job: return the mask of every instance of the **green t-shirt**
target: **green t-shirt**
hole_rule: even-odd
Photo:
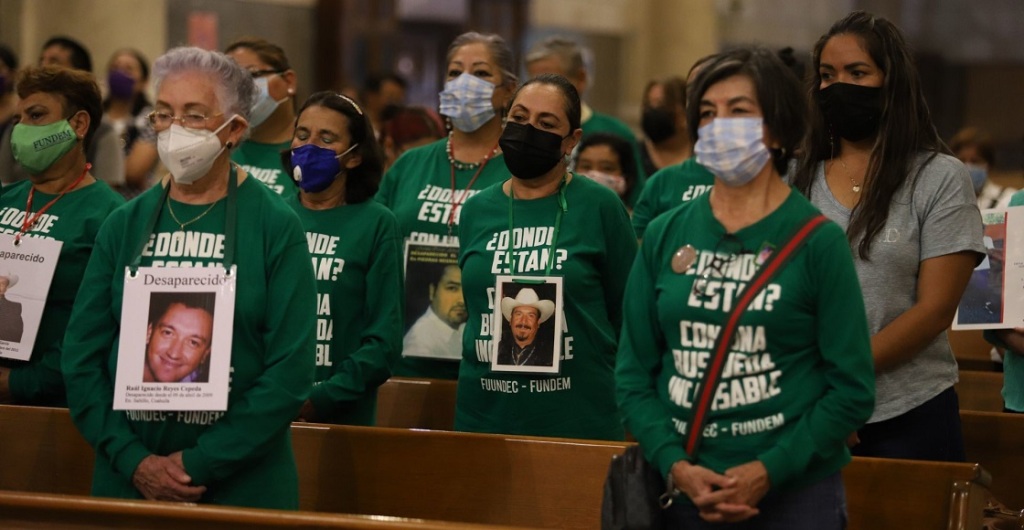
[[[709,411],[697,463],[719,473],[755,459],[765,464],[773,488],[788,489],[808,484],[838,471],[851,457],[844,441],[872,414],[874,399],[874,374],[867,320],[848,242],[841,228],[829,221],[815,232],[754,300],[742,316]],[[818,211],[793,189],[783,204],[763,219],[734,233],[742,246],[726,238],[726,230],[713,216],[707,194],[660,217],[650,225],[629,278],[622,338],[616,372],[617,397],[628,430],[635,436],[652,462],[666,475],[674,462],[687,459],[684,444],[687,423],[691,420],[704,370],[709,366],[716,336],[727,319],[736,296],[756,272],[765,255],[785,244],[796,228]],[[684,274],[674,273],[671,263],[674,254],[686,244],[697,249],[697,259]],[[695,280],[710,272],[703,298],[693,290]]]
[[[496,276],[507,274],[506,245],[496,244],[509,229],[509,198],[497,184],[466,202],[460,251],[464,293],[469,317],[463,338],[463,356],[459,377],[455,423],[456,430],[480,432],[616,440],[623,440],[624,433],[614,398],[614,367],[625,281],[636,252],[636,240],[624,207],[614,192],[584,177],[574,176],[564,189],[566,206],[556,239],[553,235],[559,203],[558,194],[536,200],[514,200],[514,226],[513,235],[517,275],[544,276],[550,248],[549,233],[556,244],[551,275],[563,278],[563,314],[550,317],[564,319],[563,336],[554,338],[561,346],[560,374],[525,374],[490,371],[490,345],[493,338],[492,327],[502,324],[493,320],[493,301],[489,297],[496,284]]]
[[[281,153],[290,149],[291,141],[271,144],[255,142],[251,140],[247,140],[231,153],[231,160],[239,165],[251,175],[264,184],[278,195],[283,195],[297,191],[297,187],[289,174],[288,169],[282,165]]]
[[[629,197],[625,197],[627,205],[633,206],[638,199],[647,179],[646,172],[643,166],[641,153],[638,147],[635,134],[624,122],[612,116],[594,111],[589,118],[580,125],[583,132],[583,138],[595,133],[609,133],[620,137],[631,145],[636,168],[636,180]]]
[[[113,411],[112,407],[126,267],[132,262],[139,241],[148,238],[141,260],[141,266],[216,266],[224,262],[226,199],[221,199],[207,214],[188,226],[183,245],[171,236],[179,228],[161,203],[163,186],[154,187],[111,214],[99,232],[68,327],[62,363],[72,418],[96,454],[92,493],[101,497],[140,498],[130,478],[144,457],[183,451],[184,466],[194,484],[207,486],[203,503],[286,509],[298,508],[298,483],[289,427],[309,393],[314,373],[316,287],[306,240],[298,217],[282,200],[250,176],[238,185],[236,242],[237,286],[233,326],[230,387],[227,412]],[[169,201],[180,219],[198,218],[209,206]],[[153,210],[164,208],[153,234],[144,233]]]
[[[496,183],[502,182],[511,177],[502,154],[496,154],[483,168],[467,192],[466,190],[479,168],[456,169],[455,174],[455,194],[452,193],[451,168],[446,151],[447,139],[406,151],[386,173],[375,199],[388,207],[395,215],[399,224],[400,235],[407,241],[418,243],[458,243],[462,205],[467,198]],[[455,380],[459,373],[459,363],[455,361],[402,357],[396,366],[395,375],[409,377],[421,377]],[[410,313],[419,317],[426,309],[412,308],[414,300],[407,300]],[[448,222],[455,206],[454,224],[450,238]],[[406,322],[407,329],[414,322]]]
[[[28,232],[29,236],[57,240],[63,243],[40,322],[30,361],[0,360],[3,365],[11,369],[9,383],[14,404],[53,406],[66,406],[66,397],[61,367],[61,344],[94,242],[101,225],[110,213],[125,202],[123,198],[102,181],[96,182],[66,194],[46,211],[34,229]],[[0,199],[0,233],[17,234],[22,227],[15,221],[25,209],[31,185],[30,181],[23,181],[5,188]],[[35,192],[32,211],[37,212],[58,195]]]
[[[658,216],[683,203],[690,201],[711,190],[714,183],[714,175],[698,163],[694,157],[690,157],[681,164],[666,167],[658,171],[647,181],[633,210],[632,222],[638,238],[642,238],[649,223]]]
[[[310,398],[320,422],[374,426],[375,419],[377,388],[390,377],[392,367],[400,355],[402,343],[402,269],[397,222],[391,212],[374,200],[323,210],[310,210],[301,205],[296,192],[285,197],[285,201],[296,212],[303,223],[317,281],[317,313],[316,374]]]

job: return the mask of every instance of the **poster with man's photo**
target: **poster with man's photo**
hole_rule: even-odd
[[[495,292],[494,335],[492,343],[491,370],[495,372],[544,373],[559,373],[560,367],[562,327],[562,277],[529,277],[497,276]]]
[[[462,277],[458,262],[458,245],[431,244],[407,242],[404,257],[406,306],[405,313],[406,328],[403,343],[403,356],[457,361],[461,359],[463,330],[468,317],[462,291]]]
[[[998,329],[1024,326],[1024,206],[1000,209],[982,210],[982,216],[984,228],[983,240],[986,251],[984,259],[974,270],[960,302],[953,324],[953,329]]]
[[[47,297],[62,246],[62,242],[50,239],[22,236],[16,241],[14,235],[0,233],[0,358],[26,361],[30,359],[38,332]]]
[[[235,271],[228,275],[224,268],[170,268],[142,267],[134,275],[126,271],[113,409],[120,410],[222,411],[227,410],[235,298]]]

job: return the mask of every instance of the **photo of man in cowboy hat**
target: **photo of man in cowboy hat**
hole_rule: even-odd
[[[554,351],[549,340],[544,340],[544,335],[540,335],[541,326],[551,318],[555,312],[555,302],[540,298],[534,287],[524,287],[513,297],[506,296],[501,299],[500,304],[501,313],[507,323],[502,323],[502,335],[499,344],[496,364],[508,366],[552,366],[554,361]]]

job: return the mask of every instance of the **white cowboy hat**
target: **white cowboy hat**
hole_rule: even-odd
[[[8,289],[16,285],[19,279],[18,275],[8,272],[0,273],[0,277],[6,277],[8,280]]]
[[[500,305],[502,314],[506,320],[510,320],[512,310],[520,306],[529,306],[535,308],[540,312],[539,323],[543,323],[552,316],[555,308],[554,302],[547,300],[540,300],[534,289],[530,288],[524,288],[519,291],[514,299],[510,297],[504,297],[501,301]]]

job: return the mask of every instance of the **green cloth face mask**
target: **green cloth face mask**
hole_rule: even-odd
[[[67,119],[44,125],[28,125],[19,123],[13,127],[11,138],[11,145],[14,158],[20,163],[29,174],[37,175],[42,173],[73,148],[78,140],[77,135]]]

